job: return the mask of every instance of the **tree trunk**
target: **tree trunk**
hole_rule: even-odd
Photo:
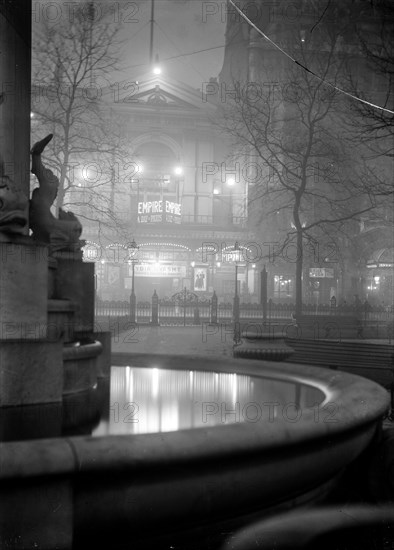
[[[302,230],[298,230],[297,235],[297,250],[296,265],[295,288],[295,310],[296,316],[301,315],[302,311],[302,283],[303,261],[303,237]]]

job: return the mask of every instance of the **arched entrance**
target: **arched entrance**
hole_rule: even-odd
[[[366,268],[366,295],[369,302],[378,305],[392,305],[394,301],[394,280],[393,276],[394,260],[394,248],[386,248],[377,250],[373,253],[367,262]]]

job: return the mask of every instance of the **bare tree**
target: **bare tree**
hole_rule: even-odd
[[[93,1],[76,7],[53,26],[49,20],[43,20],[36,30],[33,49],[33,91],[32,122],[33,142],[50,132],[55,135],[46,153],[45,161],[58,175],[60,183],[55,208],[70,207],[81,217],[105,226],[120,227],[113,205],[112,187],[114,166],[118,158],[124,154],[119,126],[105,102],[105,90],[108,86],[108,75],[116,69],[121,45],[119,37],[120,25],[109,17],[104,17],[101,11],[96,15]]]
[[[361,63],[349,65],[349,81],[356,96],[382,107],[382,110],[367,103],[354,102],[352,108],[357,117],[355,117],[356,131],[359,137],[364,143],[368,144],[370,157],[374,158],[385,157],[394,159],[394,115],[383,109],[394,110],[394,95],[393,91],[394,77],[394,3],[390,0],[375,0],[365,5],[363,16],[355,20],[355,31],[362,54]],[[361,76],[368,75],[368,79]]]
[[[394,168],[394,115],[388,111],[394,111],[394,6],[392,0],[374,0],[363,5],[363,16],[355,19],[354,26],[357,39],[356,45],[362,53],[358,63],[348,63],[348,86],[354,94],[365,102],[354,101],[351,106],[353,116],[349,123],[349,127],[353,132],[353,141],[362,143],[364,147],[364,154],[367,159],[372,180],[378,178],[380,187],[385,186],[388,192],[394,188],[393,172]],[[363,231],[377,231],[375,239],[388,242],[387,236],[393,232],[394,218],[394,205],[392,199],[376,209],[368,219],[363,220]],[[386,239],[378,232],[382,230],[386,235]]]
[[[302,313],[302,279],[305,254],[314,243],[338,242],[341,235],[349,238],[363,215],[373,212],[392,192],[377,175],[372,174],[360,148],[347,133],[343,119],[349,109],[348,99],[335,92],[304,67],[313,68],[314,72],[332,83],[339,84],[344,62],[337,34],[327,35],[319,51],[312,51],[302,44],[295,54],[301,65],[285,65],[281,85],[269,93],[256,94],[256,89],[265,90],[264,83],[274,80],[268,71],[254,88],[240,86],[236,99],[224,107],[221,125],[231,138],[232,158],[245,158],[245,166],[252,161],[261,167],[260,178],[250,187],[249,210],[258,214],[255,220],[265,238],[274,235],[279,247],[278,254],[292,246],[296,249],[295,267],[296,315]]]

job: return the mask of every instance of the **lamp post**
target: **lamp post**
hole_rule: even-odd
[[[139,248],[134,239],[133,240],[128,247],[128,263],[132,265],[132,279],[130,301],[130,322],[135,324],[136,320],[136,298],[134,288],[135,268],[135,264],[138,263],[138,259],[136,257]]]
[[[234,295],[233,314],[233,319],[235,324],[240,322],[239,321],[239,317],[240,313],[239,308],[238,282],[238,262],[236,254],[235,257],[235,291]],[[234,250],[237,254],[240,251],[239,244],[237,241],[234,246]]]
[[[183,172],[183,169],[181,165],[177,165],[174,169],[174,173],[176,177],[176,197],[177,203],[181,202],[179,200],[180,190],[179,192],[180,184],[180,180],[182,176]]]
[[[234,210],[233,201],[233,187],[235,184],[235,178],[231,177],[227,179],[227,185],[228,185],[230,189],[229,196],[229,222],[232,226],[234,223],[234,215],[233,208]],[[235,244],[238,246],[238,243]]]

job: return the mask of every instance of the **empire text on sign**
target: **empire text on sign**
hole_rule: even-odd
[[[159,223],[163,222],[172,223],[181,223],[181,204],[166,200],[159,200],[155,201],[138,202],[138,223]]]

